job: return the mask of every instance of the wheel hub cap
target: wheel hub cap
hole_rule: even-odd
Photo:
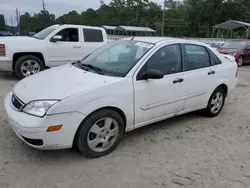
[[[28,60],[24,62],[23,63],[21,66],[21,73],[25,76],[27,76],[40,72],[41,67],[40,67],[39,63],[35,62],[37,61],[30,60]]]
[[[223,94],[220,92],[219,92],[215,94],[211,102],[211,112],[215,114],[216,113],[217,113],[221,110],[223,103]]]
[[[119,127],[117,122],[115,119],[108,117],[98,120],[95,124],[93,124],[89,131],[87,139],[87,142],[90,149],[96,152],[102,152],[107,150],[111,147],[112,147],[114,143],[115,143],[119,135]]]

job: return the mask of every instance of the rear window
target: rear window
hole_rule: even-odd
[[[103,42],[103,35],[101,30],[95,29],[85,29],[84,27],[83,31],[84,35],[84,41],[87,42]]]

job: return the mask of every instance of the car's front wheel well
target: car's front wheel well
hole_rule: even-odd
[[[15,70],[15,66],[18,59],[26,55],[30,55],[34,56],[38,58],[43,62],[45,68],[45,62],[43,54],[39,52],[21,52],[19,53],[15,53],[13,56],[12,70]]]
[[[105,107],[103,107],[96,110],[87,115],[84,119],[80,124],[78,127],[74,137],[74,142],[75,144],[76,135],[80,127],[80,125],[84,124],[84,123],[87,119],[88,117],[97,112],[101,110],[106,110],[104,109],[112,110],[118,113],[121,117],[123,121],[125,126],[124,127],[124,131],[125,131],[127,123],[126,115],[125,114],[120,108],[109,106]]]

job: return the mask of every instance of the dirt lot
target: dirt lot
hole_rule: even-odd
[[[245,66],[240,68],[239,75],[240,80],[236,91],[227,99],[225,107],[221,114],[217,117],[212,119],[201,117],[194,113],[172,119],[148,126],[127,134],[117,149],[111,154],[105,157],[97,159],[86,159],[77,152],[73,150],[49,151],[41,151],[30,148],[20,141],[8,125],[3,106],[3,101],[4,97],[11,89],[17,81],[8,74],[0,72],[0,188],[8,187],[13,188],[122,188],[154,188],[158,187],[171,188],[185,187],[200,188],[237,188],[250,187],[250,100],[250,66]]]

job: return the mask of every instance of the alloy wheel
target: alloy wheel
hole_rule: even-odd
[[[93,124],[88,133],[87,140],[88,147],[93,151],[98,152],[102,152],[107,150],[114,145],[114,144],[118,138],[119,134],[119,128],[118,123],[115,119],[108,117],[106,117],[99,120],[95,123]]]
[[[28,76],[35,74],[39,72],[40,72],[41,68],[38,62],[37,62],[33,60],[27,60],[23,62],[21,66],[21,72],[25,77]]]

